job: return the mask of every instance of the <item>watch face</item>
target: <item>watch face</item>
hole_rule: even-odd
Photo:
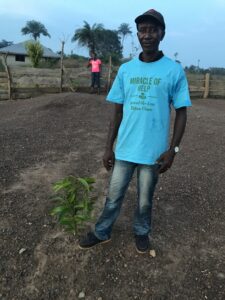
[[[177,145],[174,149],[175,153],[178,153],[179,151],[179,147]]]

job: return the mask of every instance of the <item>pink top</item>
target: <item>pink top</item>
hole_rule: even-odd
[[[93,60],[95,59],[91,59],[89,63],[91,64],[91,72],[100,72],[100,70],[101,60],[99,59]]]

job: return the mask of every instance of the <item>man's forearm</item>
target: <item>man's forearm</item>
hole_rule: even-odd
[[[176,110],[176,115],[175,119],[174,126],[173,134],[171,142],[170,149],[174,149],[174,147],[179,146],[179,145],[181,141],[185,130],[187,118],[187,112],[186,107],[183,107]]]

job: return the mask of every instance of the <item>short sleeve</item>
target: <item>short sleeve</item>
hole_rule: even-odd
[[[121,104],[125,103],[124,102],[124,88],[122,72],[121,67],[120,68],[115,79],[111,88],[106,98],[107,101],[116,103]]]
[[[191,102],[189,92],[187,79],[184,71],[181,66],[180,66],[178,74],[174,82],[172,98],[172,103],[174,108],[177,109],[183,107],[187,107],[192,105]]]

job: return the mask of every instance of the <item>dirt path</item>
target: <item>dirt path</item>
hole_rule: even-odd
[[[49,198],[52,183],[58,179],[70,174],[78,176],[92,175],[97,179],[96,190],[98,198],[94,215],[98,215],[103,204],[109,175],[102,167],[101,160],[111,108],[104,100],[103,96],[67,93],[40,97],[23,101],[6,101],[0,103],[0,229],[0,299],[42,300],[53,299],[79,299],[79,294],[89,300],[141,299],[145,300],[178,299],[184,300],[225,299],[225,214],[224,187],[225,165],[224,161],[225,135],[225,100],[194,100],[189,116],[187,131],[179,154],[172,169],[160,178],[154,200],[153,247],[157,253],[155,259],[147,255],[139,255],[135,252],[131,222],[135,203],[135,179],[129,190],[120,216],[114,228],[112,242],[89,251],[78,250],[76,238],[64,233],[48,214],[52,204]],[[18,253],[24,247],[24,253]]]

